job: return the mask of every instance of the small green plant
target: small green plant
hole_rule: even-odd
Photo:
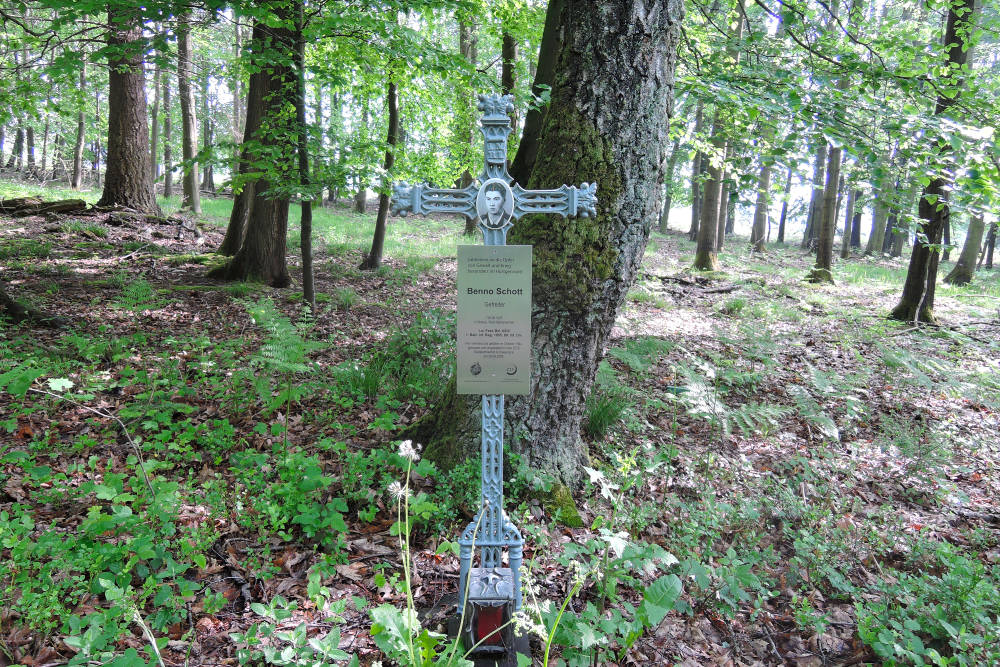
[[[597,439],[603,439],[617,422],[622,419],[632,405],[632,401],[626,392],[620,388],[616,390],[595,389],[588,398],[586,404],[584,423],[584,431],[591,437]]]
[[[360,300],[358,293],[353,288],[347,287],[343,287],[335,289],[332,297],[332,301],[338,310],[348,310],[358,304]]]
[[[9,238],[0,242],[0,259],[6,260],[11,259],[40,259],[49,257],[52,247],[52,243],[40,241],[33,239]]]
[[[349,660],[351,656],[339,648],[340,630],[335,624],[324,636],[309,636],[305,622],[290,630],[277,630],[281,623],[291,617],[297,606],[297,602],[290,602],[278,594],[268,604],[250,603],[251,612],[267,620],[252,624],[245,633],[234,633],[229,636],[238,644],[237,656],[240,665],[256,665],[260,664],[295,667],[305,666],[314,667],[333,667],[337,661]],[[346,608],[347,600],[339,600],[328,610],[334,623],[343,620],[342,613]]]
[[[123,274],[115,274],[119,277],[114,281],[122,283],[120,295],[115,299],[115,305],[125,310],[140,312],[157,308],[165,302],[157,298],[157,292],[148,281],[142,278],[135,278],[121,277]]]

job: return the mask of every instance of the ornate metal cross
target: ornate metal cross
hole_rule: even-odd
[[[394,215],[445,213],[460,214],[471,220],[478,219],[485,245],[506,245],[506,235],[515,220],[527,214],[552,213],[568,217],[588,217],[596,215],[596,184],[583,183],[580,187],[562,185],[554,190],[527,190],[515,183],[507,170],[507,140],[511,130],[509,115],[514,109],[512,95],[479,95],[478,109],[482,112],[481,125],[485,145],[484,170],[478,181],[463,189],[444,189],[404,183],[394,185],[391,210]],[[508,548],[515,609],[522,607],[519,575],[524,543],[520,532],[503,511],[503,441],[504,395],[482,395],[481,471],[482,509],[460,536],[460,609],[464,608],[466,592],[481,587],[497,576],[504,548]],[[505,205],[498,215],[490,215],[485,203],[491,191],[500,191]],[[476,570],[479,577],[474,586],[467,585],[473,557],[473,546],[480,548],[482,566]]]

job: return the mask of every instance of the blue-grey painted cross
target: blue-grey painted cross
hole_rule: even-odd
[[[446,189],[403,183],[394,185],[391,210],[394,215],[454,213],[479,222],[485,245],[505,245],[507,233],[514,221],[525,215],[544,213],[573,217],[588,217],[596,215],[596,184],[583,183],[580,187],[563,185],[554,190],[527,190],[515,183],[507,170],[507,139],[512,130],[509,115],[514,109],[512,95],[479,95],[478,109],[482,112],[481,125],[485,145],[484,170],[478,181],[463,189]],[[519,574],[523,551],[523,537],[503,511],[503,441],[504,395],[482,395],[482,510],[460,536],[460,609],[464,608],[466,592],[482,588],[501,572],[503,549],[508,549],[509,573],[513,580],[513,601],[516,610],[521,608],[521,592]],[[490,189],[499,189],[506,193],[504,211],[489,211],[486,202]],[[479,547],[481,567],[472,569],[473,547]],[[467,582],[471,573],[473,582]]]

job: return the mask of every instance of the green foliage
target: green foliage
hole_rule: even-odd
[[[673,342],[650,336],[644,336],[626,340],[624,346],[613,348],[608,351],[608,356],[617,359],[627,366],[633,373],[640,373],[647,370],[675,347]]]
[[[267,665],[305,667],[332,667],[340,661],[351,659],[350,655],[339,648],[340,628],[335,626],[322,636],[316,635],[309,637],[305,623],[301,623],[291,630],[277,630],[281,623],[290,618],[297,607],[297,603],[288,601],[278,594],[269,604],[251,603],[250,608],[253,613],[267,620],[260,622],[255,622],[243,633],[234,633],[230,636],[238,645],[237,657],[240,665]],[[336,607],[328,611],[333,621],[343,621],[341,613],[346,609],[347,600],[338,600]]]
[[[996,639],[1000,634],[1000,568],[994,566],[989,570],[979,561],[969,559],[947,544],[939,544],[933,553],[930,571],[920,573],[898,572],[893,580],[883,580],[879,585],[877,598],[861,600],[858,604],[858,635],[889,665],[903,664],[972,665],[992,664],[1000,659],[1000,651]]]

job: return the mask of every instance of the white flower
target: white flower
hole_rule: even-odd
[[[511,619],[516,633],[520,635],[533,634],[537,635],[543,642],[549,638],[545,627],[539,623],[536,623],[528,613],[522,610],[513,613]]]
[[[393,481],[388,488],[388,492],[397,500],[402,500],[408,496],[408,488],[398,481]]]
[[[420,445],[414,445],[411,440],[405,440],[399,443],[399,447],[398,454],[402,457],[412,462],[417,462],[420,458]]]

